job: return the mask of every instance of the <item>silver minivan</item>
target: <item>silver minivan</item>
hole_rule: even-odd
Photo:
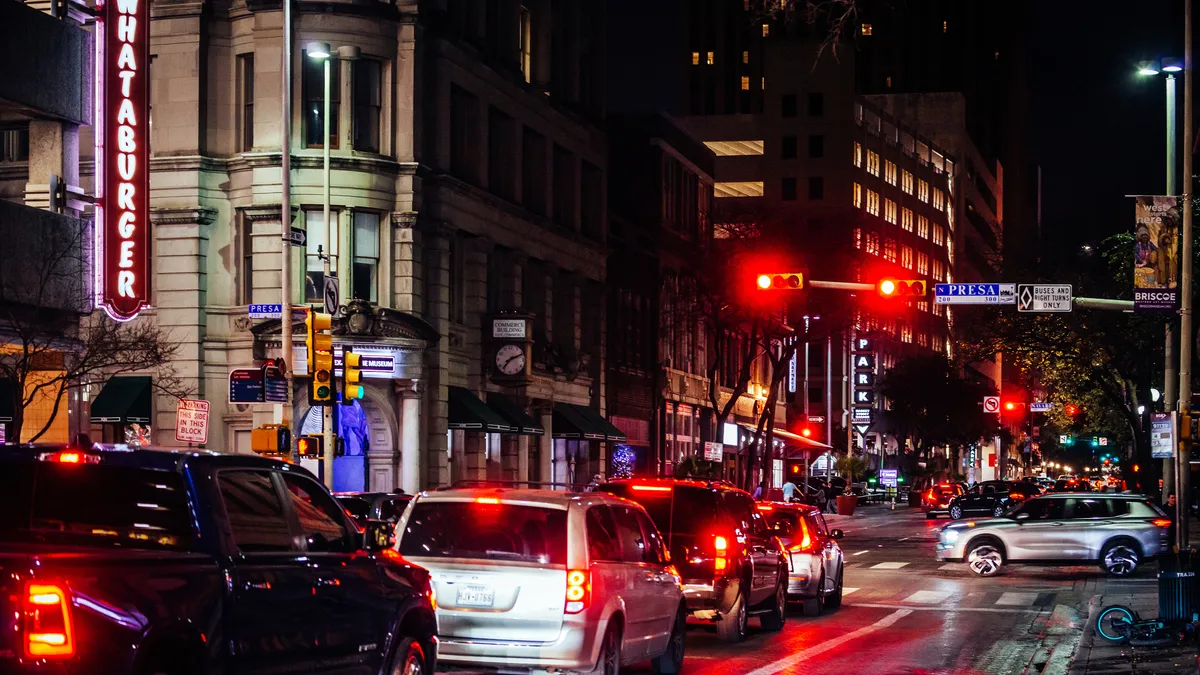
[[[526,489],[480,488],[431,491],[417,495],[396,528],[396,548],[403,557],[430,570],[436,598],[440,663],[450,666],[517,671],[616,673],[621,665],[651,660],[656,673],[678,673],[682,665],[687,615],[681,582],[655,525],[640,505],[602,492],[577,493]]]

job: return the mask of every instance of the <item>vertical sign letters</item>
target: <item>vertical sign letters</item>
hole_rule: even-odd
[[[97,302],[112,318],[123,321],[134,318],[149,302],[150,240],[148,209],[149,185],[148,147],[149,143],[149,0],[103,0],[98,26],[96,120],[102,132],[96,133],[97,217],[96,234]]]

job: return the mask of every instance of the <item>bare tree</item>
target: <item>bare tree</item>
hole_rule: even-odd
[[[0,248],[0,379],[10,381],[13,411],[12,438],[21,439],[25,424],[25,409],[36,402],[51,405],[47,421],[27,437],[35,442],[48,432],[69,391],[119,375],[152,371],[156,389],[180,397],[187,393],[171,364],[179,345],[169,340],[155,322],[147,318],[124,323],[111,320],[104,312],[91,312],[88,222],[7,202],[0,202],[0,233],[5,243]]]
[[[761,0],[755,20],[776,19],[785,25],[806,24],[812,27],[814,32],[821,40],[814,66],[827,49],[836,58],[839,45],[851,37],[856,26],[860,7],[859,0]]]

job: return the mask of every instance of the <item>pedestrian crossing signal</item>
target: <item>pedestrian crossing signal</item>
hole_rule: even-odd
[[[323,437],[319,435],[304,435],[297,438],[297,455],[301,457],[312,458],[319,458],[323,457]]]

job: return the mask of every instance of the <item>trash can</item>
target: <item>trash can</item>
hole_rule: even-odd
[[[1200,580],[1197,576],[1196,563],[1188,549],[1177,554],[1169,554],[1159,559],[1160,571],[1158,576],[1159,616],[1160,620],[1190,620],[1193,614],[1200,613]]]

